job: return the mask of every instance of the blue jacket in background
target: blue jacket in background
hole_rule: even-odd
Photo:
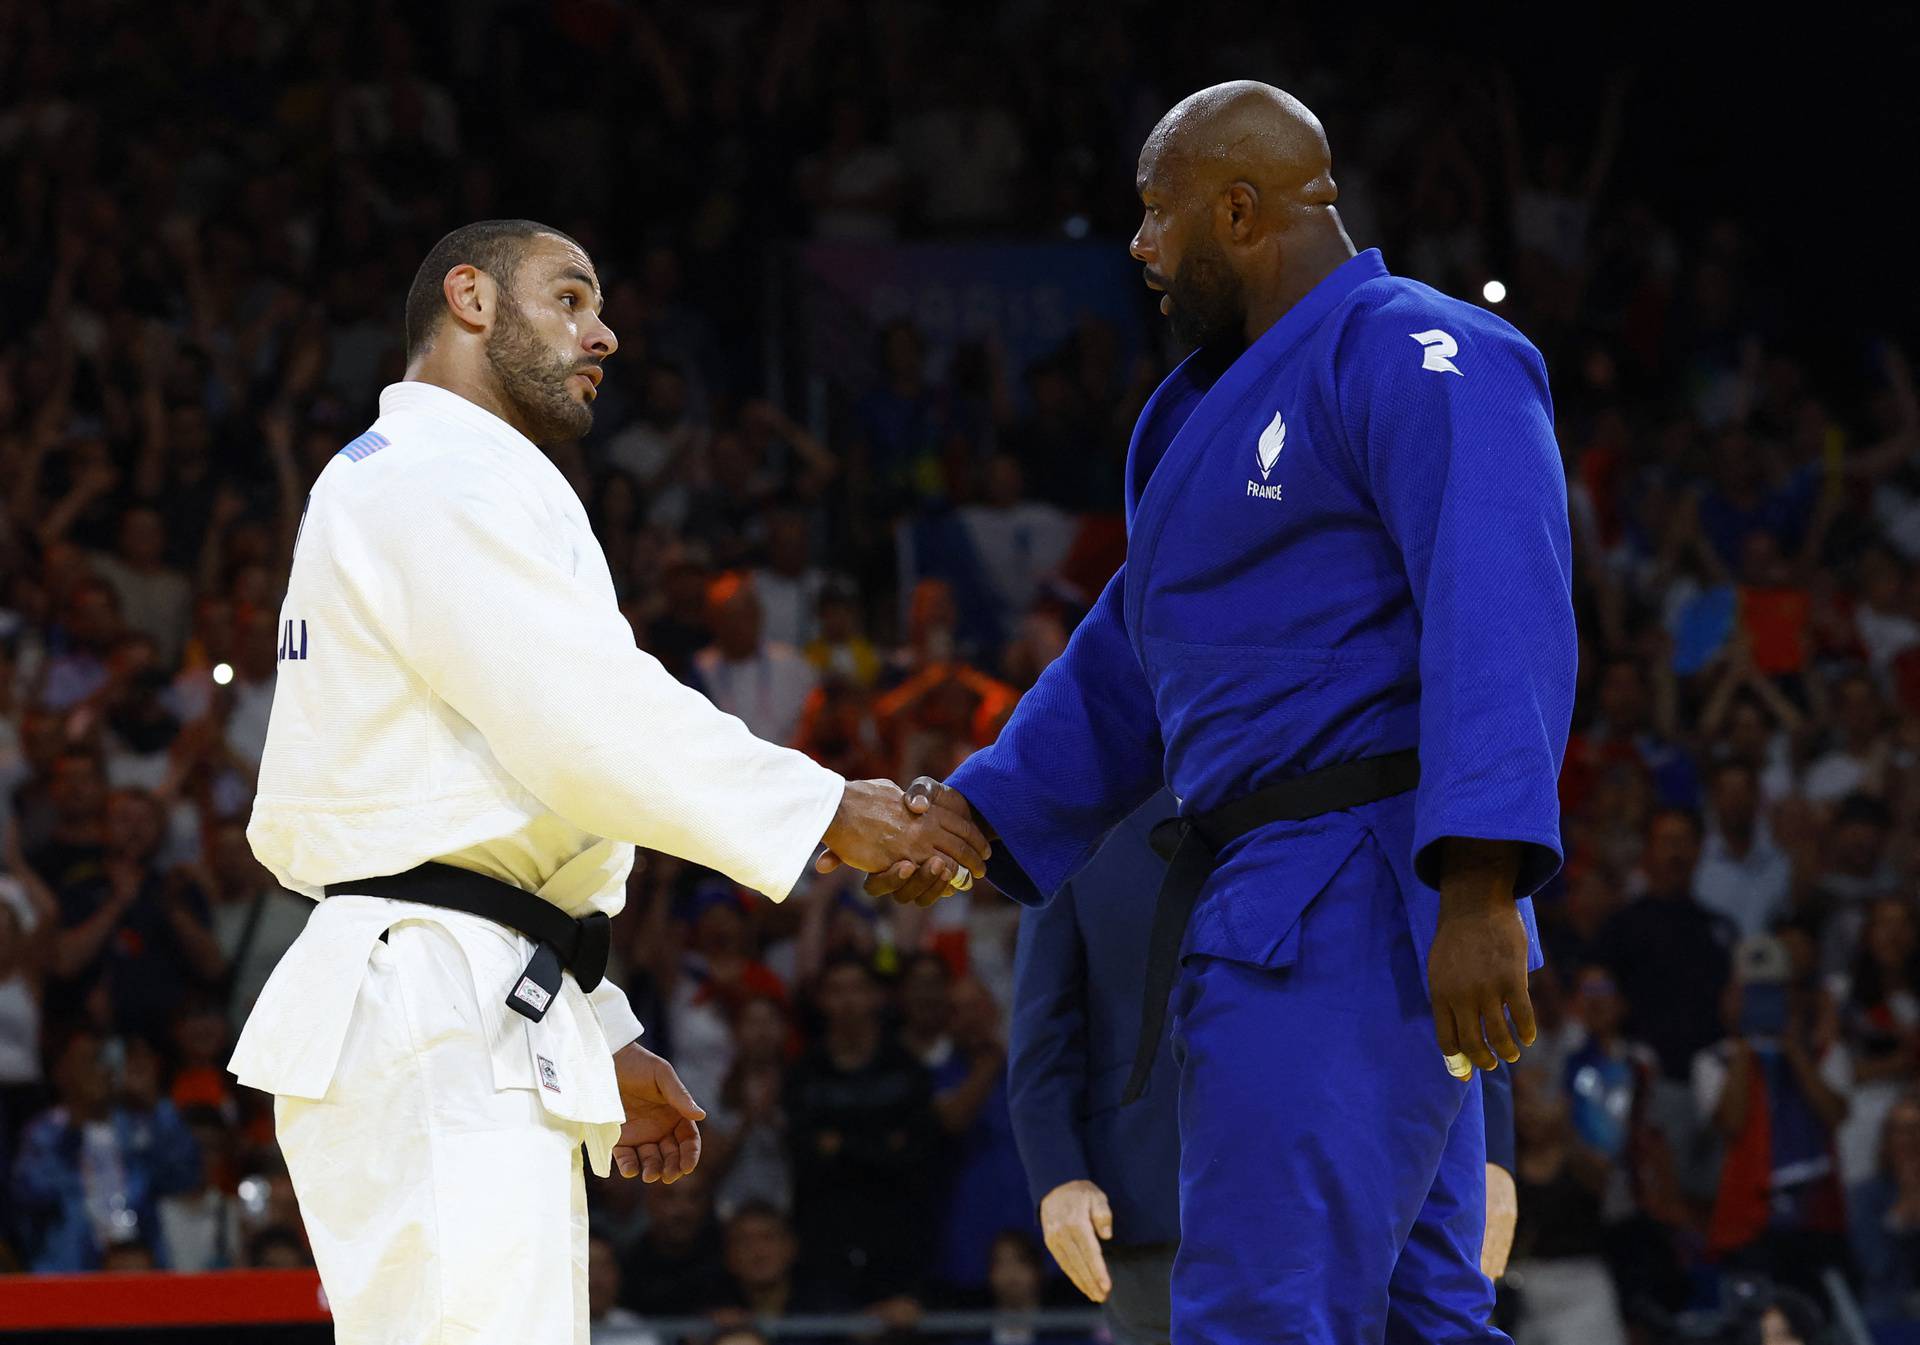
[[[1051,1189],[1070,1180],[1091,1179],[1107,1193],[1114,1215],[1114,1242],[1133,1245],[1175,1242],[1179,1239],[1177,1081],[1168,1041],[1163,1040],[1146,1092],[1134,1106],[1119,1106],[1140,1032],[1142,985],[1156,892],[1165,866],[1147,844],[1151,826],[1176,812],[1172,795],[1163,790],[1116,827],[1099,851],[1048,906],[1024,909],[1014,970],[1014,998],[1009,1047],[1009,1089],[1014,1130],[1035,1207]]]
[[[25,1127],[12,1174],[13,1212],[22,1229],[22,1256],[34,1272],[71,1273],[99,1269],[105,1250],[88,1207],[88,1147],[81,1130],[63,1106],[42,1113]],[[107,1119],[120,1172],[120,1193],[131,1219],[123,1233],[139,1237],[151,1248],[160,1267],[167,1266],[167,1252],[159,1235],[158,1200],[163,1196],[191,1190],[201,1181],[200,1155],[194,1137],[170,1102],[162,1099],[149,1113],[116,1108]]]

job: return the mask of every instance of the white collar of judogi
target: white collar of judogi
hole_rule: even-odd
[[[389,385],[381,392],[379,403],[382,415],[409,411],[453,420],[493,441],[516,451],[540,452],[537,446],[501,418],[461,395],[443,387],[422,381],[410,380]]]

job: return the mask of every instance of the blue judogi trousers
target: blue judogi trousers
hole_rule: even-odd
[[[1437,1047],[1425,980],[1395,879],[1376,841],[1369,836],[1300,918],[1296,956],[1289,966],[1263,966],[1205,954],[1188,954],[1173,997],[1173,1049],[1179,1072],[1182,1238],[1172,1280],[1174,1345],[1297,1342],[1304,1345],[1490,1345],[1510,1339],[1491,1325],[1493,1287],[1478,1270],[1485,1218],[1485,1142],[1478,1076],[1466,1084],[1448,1074]]]

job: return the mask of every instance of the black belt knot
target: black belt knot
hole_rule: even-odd
[[[326,895],[367,895],[465,912],[512,929],[537,944],[532,958],[506,999],[508,1007],[534,1021],[540,1021],[561,986],[562,971],[571,971],[581,989],[590,992],[603,980],[610,953],[610,918],[598,910],[576,919],[548,901],[500,880],[449,865],[431,862],[402,873],[326,885]]]
[[[1138,1100],[1146,1086],[1163,1037],[1169,996],[1178,972],[1180,950],[1191,912],[1222,851],[1236,838],[1275,822],[1306,820],[1388,798],[1415,788],[1420,778],[1417,751],[1408,750],[1342,763],[1276,782],[1204,814],[1184,814],[1159,822],[1150,832],[1150,846],[1169,864],[1157,894],[1147,957],[1141,1030],[1132,1071],[1122,1098],[1123,1105]]]

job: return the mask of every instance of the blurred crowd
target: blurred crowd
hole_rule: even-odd
[[[25,1271],[302,1264],[307,1251],[266,1108],[222,1072],[234,1030],[309,909],[254,862],[243,834],[275,681],[278,604],[306,489],[401,370],[400,296],[432,241],[468,219],[527,214],[569,230],[595,255],[621,344],[588,438],[552,451],[589,506],[638,642],[752,728],[854,776],[939,774],[992,737],[1121,556],[1118,475],[1133,414],[1174,357],[1149,309],[1130,338],[1092,321],[1034,366],[1013,369],[994,334],[939,352],[908,321],[875,324],[870,365],[801,398],[771,303],[785,241],[1052,238],[1119,248],[1136,223],[1131,171],[1143,133],[1180,94],[1227,76],[1267,77],[1301,95],[1328,122],[1349,232],[1399,271],[1498,308],[1549,356],[1577,547],[1582,689],[1563,782],[1567,867],[1539,901],[1550,963],[1535,982],[1544,1035],[1518,1073],[1520,1224],[1508,1304],[1520,1339],[1654,1340],[1751,1273],[1824,1301],[1823,1270],[1845,1275],[1876,1321],[1909,1317],[1920,1282],[1920,941],[1914,824],[1920,783],[1920,408],[1903,351],[1880,342],[1836,375],[1796,350],[1757,243],[1735,220],[1679,216],[1643,194],[1632,174],[1632,72],[1568,93],[1592,115],[1541,135],[1530,98],[1498,70],[1435,62],[1376,36],[1329,63],[1267,6],[1224,2],[1159,40],[1136,5],[1025,2],[984,20],[931,4],[724,0],[687,8],[550,0],[397,7],[251,1],[25,0],[0,15],[0,799],[0,1263]],[[615,975],[711,1117],[701,1171],[672,1187],[592,1182],[594,1303],[599,1320],[870,1310],[905,1330],[927,1306],[1052,1304],[1062,1282],[1043,1261],[1006,1114],[1004,1035],[1016,912],[987,889],[925,911],[877,907],[836,874],[773,906],[669,857],[643,854],[615,932]]]

